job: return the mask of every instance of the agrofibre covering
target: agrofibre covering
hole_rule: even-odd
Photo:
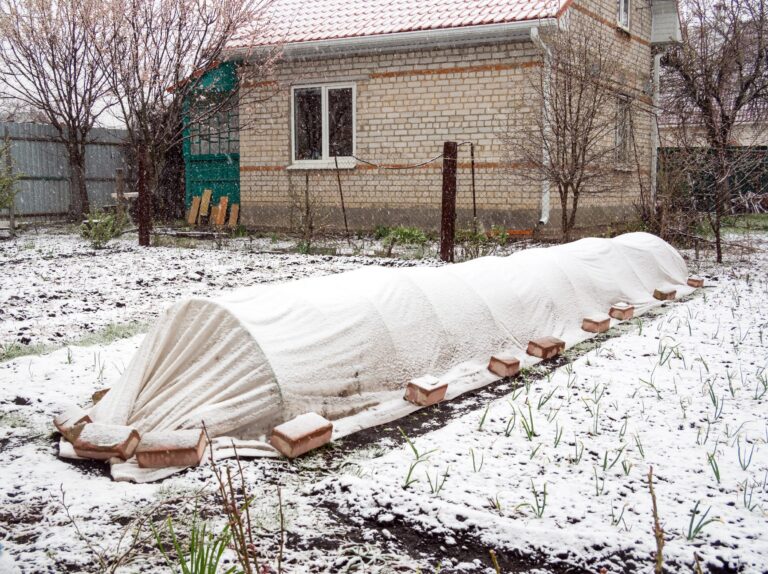
[[[613,303],[629,302],[640,312],[659,304],[652,295],[656,288],[676,288],[678,296],[689,293],[687,265],[674,248],[656,236],[636,232],[611,239],[585,239],[561,246],[529,249],[504,257],[487,257],[443,267],[390,268],[372,267],[335,275],[243,288],[212,299],[192,298],[173,305],[149,333],[121,379],[89,413],[94,422],[134,426],[142,434],[152,431],[200,428],[204,421],[218,454],[226,456],[234,440],[240,454],[254,456],[277,456],[266,440],[273,426],[312,410],[334,422],[334,439],[402,416],[419,408],[403,400],[404,387],[412,378],[432,374],[449,383],[447,399],[487,384],[497,378],[486,369],[491,354],[517,356],[525,367],[537,360],[524,354],[529,339],[552,334],[571,346],[592,335],[580,330],[583,317],[605,314]],[[140,469],[133,460],[111,466],[114,478],[143,481],[160,478],[174,469]]]

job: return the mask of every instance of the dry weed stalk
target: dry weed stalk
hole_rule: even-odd
[[[267,574],[272,571],[267,563],[260,563],[257,549],[254,541],[250,507],[255,497],[249,494],[244,472],[236,446],[232,444],[235,456],[240,485],[238,489],[233,478],[230,465],[226,467],[224,471],[217,465],[214,457],[213,444],[204,423],[203,427],[209,447],[211,467],[218,483],[218,491],[232,537],[232,544],[239,564],[245,574]],[[284,518],[281,492],[278,487],[278,497],[280,522],[279,543],[277,562],[277,573],[282,574],[282,567],[284,544]],[[242,507],[238,502],[238,497],[243,499]]]
[[[663,549],[665,541],[664,538],[664,532],[660,524],[658,513],[657,502],[653,485],[653,470],[650,466],[648,476],[648,481],[649,489],[652,501],[653,526],[653,530],[657,548],[655,562],[654,574],[663,574]]]

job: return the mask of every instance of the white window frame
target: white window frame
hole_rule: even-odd
[[[632,0],[618,0],[617,22],[617,26],[623,30],[629,32],[631,23],[631,6]],[[626,25],[623,21],[625,15],[626,17]],[[625,2],[626,4],[626,15],[625,13]]]
[[[291,86],[291,103],[290,107],[291,123],[291,162],[290,169],[336,169],[336,162],[334,157],[329,155],[328,97],[328,90],[352,88],[352,121],[353,125],[352,140],[353,156],[357,154],[356,147],[357,124],[356,103],[356,84],[348,82],[340,83],[317,83]],[[322,158],[312,160],[296,160],[296,154],[295,95],[295,91],[301,89],[310,89],[317,88],[321,89],[322,139]],[[353,169],[356,165],[356,159],[351,156],[338,156],[338,167],[342,169]]]

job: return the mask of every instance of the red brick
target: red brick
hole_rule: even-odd
[[[610,328],[610,316],[595,316],[593,317],[585,317],[582,322],[582,330],[593,333],[602,333],[606,331]]]
[[[616,303],[610,308],[609,313],[610,317],[621,321],[633,319],[634,313],[635,307],[626,303]]]
[[[67,409],[54,418],[54,424],[58,431],[68,440],[73,443],[82,429],[82,426],[93,421],[85,410],[76,406],[74,406]]]
[[[442,383],[436,377],[427,375],[413,380],[406,386],[405,400],[420,406],[430,406],[443,400],[447,390],[447,383]]]
[[[704,286],[704,279],[701,277],[696,276],[692,276],[688,278],[687,282],[688,286],[695,288],[700,288]]]
[[[120,425],[93,424],[86,424],[73,444],[76,454],[81,457],[102,460],[106,460],[116,457],[126,460],[132,456],[140,441],[140,435],[134,428]]]
[[[501,358],[496,356],[492,356],[487,369],[498,376],[503,378],[516,376],[520,370],[520,361],[516,358]]]
[[[310,412],[299,416],[274,428],[271,435],[270,442],[280,453],[289,458],[294,458],[330,442],[332,434],[333,426],[331,422],[314,412]]]
[[[674,300],[676,296],[676,290],[672,289],[655,289],[654,294],[653,293],[654,298],[661,301]]]
[[[529,342],[527,349],[528,354],[545,360],[550,359],[560,354],[565,348],[565,342],[555,337],[547,336]]]
[[[204,432],[198,428],[190,430],[158,431],[148,433],[141,437],[141,441],[135,452],[138,463],[141,468],[189,467],[199,465],[203,455],[207,442]]]
[[[94,405],[96,404],[109,392],[110,388],[104,388],[106,389],[101,389],[97,391],[92,394],[92,401]]]

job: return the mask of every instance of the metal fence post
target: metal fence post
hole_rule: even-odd
[[[440,257],[443,262],[454,262],[455,223],[456,219],[457,166],[457,157],[458,147],[457,142],[448,141],[444,143],[443,159],[442,206],[440,240]]]
[[[4,143],[6,150],[6,171],[9,176],[13,176],[13,167],[11,147],[11,142],[7,125],[4,128]],[[12,237],[15,235],[15,198],[12,193],[11,201],[8,209],[9,211],[9,231]]]
[[[117,210],[117,215],[121,223],[124,219],[125,213],[125,197],[124,193],[125,189],[125,183],[124,168],[117,168],[115,171],[115,179]]]

